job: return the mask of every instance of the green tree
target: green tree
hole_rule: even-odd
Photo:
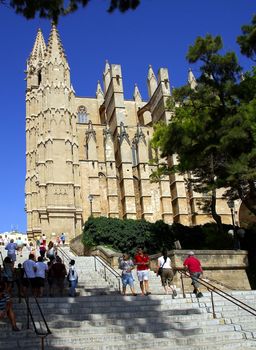
[[[256,89],[255,70],[248,73],[241,79],[241,68],[238,63],[236,55],[231,51],[221,55],[219,51],[223,48],[221,36],[214,37],[208,34],[205,38],[200,37],[196,39],[195,44],[189,48],[187,58],[190,63],[199,63],[201,73],[197,80],[197,85],[193,89],[188,85],[175,89],[167,107],[175,113],[168,126],[161,124],[156,126],[152,142],[153,146],[160,149],[164,158],[174,154],[178,156],[178,164],[172,171],[191,174],[190,183],[197,192],[211,194],[210,206],[212,215],[221,232],[222,228],[220,216],[216,212],[216,190],[223,187],[228,188],[224,196],[234,198],[241,198],[249,210],[256,214],[254,205],[256,198],[255,186],[256,172],[256,146],[255,94]]]
[[[42,18],[48,18],[52,20],[57,23],[60,16],[63,16],[78,10],[79,7],[85,7],[89,4],[90,0],[31,0],[9,0],[11,1],[0,0],[0,3],[3,5],[9,4],[15,11],[17,13],[22,15],[28,19],[33,19],[37,15]],[[140,0],[108,0],[108,12],[112,12],[117,9],[122,12],[124,12],[130,9],[135,9],[140,4]]]
[[[254,15],[252,19],[252,21],[250,25],[246,25],[242,26],[242,32],[243,34],[237,38],[237,42],[240,46],[241,50],[241,53],[252,59],[256,62],[256,15]]]

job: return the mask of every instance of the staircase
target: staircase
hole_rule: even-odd
[[[58,297],[50,298],[46,296],[39,300],[52,334],[45,339],[45,349],[52,350],[56,349],[69,350],[126,350],[130,349],[145,350],[181,350],[236,349],[243,350],[256,348],[256,321],[255,317],[245,312],[229,302],[218,296],[214,297],[215,303],[216,320],[212,318],[210,294],[204,291],[204,298],[198,299],[192,294],[187,294],[185,300],[178,291],[178,298],[172,299],[170,295],[164,295],[159,279],[152,273],[151,287],[152,295],[148,296],[121,296],[117,291],[117,286],[107,274],[107,282],[102,277],[102,270],[97,266],[98,272],[94,271],[94,257],[75,257],[79,278],[78,296],[76,298]],[[6,350],[11,349],[37,350],[41,348],[40,340],[32,329],[26,330],[26,308],[24,302],[20,303],[14,297],[14,309],[16,314],[18,326],[22,328],[21,332],[13,333],[7,320],[0,320],[0,349]],[[235,291],[230,294],[256,308],[256,291],[241,292]],[[34,303],[31,298],[31,307],[38,327],[44,328]]]

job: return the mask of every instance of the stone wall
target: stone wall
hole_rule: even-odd
[[[248,256],[247,251],[239,250],[194,250],[195,255],[201,262],[204,271],[203,278],[214,284],[221,289],[244,290],[249,290],[251,289],[249,281],[247,276],[246,269],[248,265]],[[102,257],[110,265],[114,268],[118,268],[118,260],[121,254],[103,246],[94,247],[89,250],[84,250],[84,247],[81,241],[81,235],[71,241],[71,249],[79,255],[96,255]],[[181,289],[181,283],[180,274],[177,270],[182,269],[184,260],[187,256],[187,250],[173,250],[168,252],[168,256],[171,258],[173,270],[176,270],[174,280],[174,284]],[[157,268],[157,260],[160,254],[150,255],[150,267],[154,272]],[[189,292],[193,289],[190,278],[184,278],[184,283],[185,291]],[[214,281],[221,282],[218,284]]]
[[[222,289],[250,290],[251,289],[249,281],[247,276],[246,269],[248,265],[248,256],[247,251],[237,250],[195,250],[194,252],[196,257],[200,260],[203,268],[203,278],[214,284]],[[187,250],[174,250],[169,252],[169,255],[171,259],[173,268],[179,269],[183,268],[183,262],[187,255]],[[157,264],[157,259],[160,255],[159,254],[151,256],[151,269],[155,271]],[[192,286],[190,278],[184,278],[185,291],[191,291]],[[180,275],[177,271],[174,279],[174,283],[179,286],[181,286]],[[214,283],[215,280],[221,283],[221,285]]]

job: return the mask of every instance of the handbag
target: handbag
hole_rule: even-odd
[[[163,272],[163,267],[166,262],[167,259],[165,259],[164,264],[163,262],[162,266],[159,267],[157,274],[157,276],[161,276]]]

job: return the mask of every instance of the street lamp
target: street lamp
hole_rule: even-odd
[[[94,195],[90,194],[88,195],[88,199],[90,203],[90,216],[92,216],[92,208],[93,196]]]
[[[234,200],[232,199],[228,199],[227,203],[229,208],[231,212],[232,223],[233,229],[234,245],[234,249],[238,250],[239,248],[240,250],[240,244],[239,240],[237,236],[236,228],[234,218]],[[230,231],[232,230],[229,230],[229,233],[231,233]]]

